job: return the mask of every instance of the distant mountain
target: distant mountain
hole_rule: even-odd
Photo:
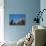
[[[22,20],[18,22],[17,25],[25,25],[25,20]]]
[[[25,25],[25,20],[23,19],[19,19],[18,21],[14,22],[14,20],[12,20],[10,21],[10,25]]]

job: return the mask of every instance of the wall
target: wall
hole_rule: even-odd
[[[36,11],[37,13],[40,9],[40,0],[4,0],[4,36],[5,40],[10,41],[17,41],[21,38],[25,36],[30,30],[31,32],[32,26],[33,25],[37,24],[32,20],[37,16],[35,13]],[[9,14],[13,14],[11,13],[16,14],[26,14],[26,24],[23,26],[10,26],[9,23]]]
[[[43,12],[42,18],[43,16],[43,23],[41,20],[40,25],[41,25],[46,27],[46,10]],[[41,0],[40,2],[40,6],[41,12],[44,8],[45,10],[46,8],[45,4],[46,6],[46,0]]]
[[[0,0],[0,42],[4,41],[4,10],[3,6],[4,6],[3,0]]]

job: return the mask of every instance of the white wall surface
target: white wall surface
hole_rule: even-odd
[[[36,13],[37,12],[38,12],[40,8],[40,0],[5,0],[5,4],[3,5],[5,5],[4,12],[4,36],[5,38],[4,39],[8,41],[17,41],[23,37],[25,37],[26,33],[27,34],[30,30],[31,32],[32,26],[33,25],[37,24],[32,20],[37,16]],[[18,25],[12,26],[10,26],[9,23],[9,15],[12,14],[25,14],[26,16],[26,24],[22,26],[18,26],[20,25],[16,26]]]
[[[46,27],[46,10],[43,12],[42,18],[43,16],[43,21],[44,22],[40,21],[40,25],[42,25]],[[41,11],[44,9],[46,9],[46,4],[46,0],[40,0],[40,7]]]
[[[1,0],[0,1],[0,42],[4,41],[4,7],[3,9],[4,3],[3,2],[5,1]]]

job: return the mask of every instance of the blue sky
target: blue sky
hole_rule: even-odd
[[[10,14],[10,15],[9,19],[12,20],[13,19],[15,21],[19,20],[21,18],[25,19],[25,14]]]

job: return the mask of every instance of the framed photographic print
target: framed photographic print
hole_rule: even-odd
[[[9,17],[9,25],[25,25],[25,14],[10,14]]]

